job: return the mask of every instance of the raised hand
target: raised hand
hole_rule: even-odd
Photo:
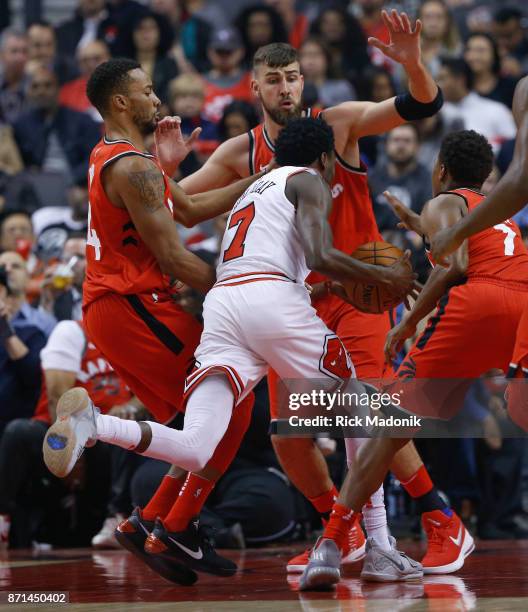
[[[194,130],[188,138],[184,138],[181,129],[181,119],[176,115],[171,117],[166,117],[159,122],[156,131],[154,135],[156,148],[158,158],[165,172],[172,177],[175,173],[180,163],[188,154],[192,149],[201,132],[200,126]]]
[[[413,231],[420,235],[423,235],[421,224],[420,215],[417,214],[408,207],[404,205],[401,201],[388,191],[384,191],[383,194],[386,198],[395,214],[402,220],[397,225],[397,227]]]
[[[385,55],[391,59],[405,66],[419,63],[421,58],[420,43],[420,34],[422,27],[421,21],[417,20],[413,29],[410,20],[406,13],[399,13],[394,8],[390,14],[385,10],[381,11],[382,18],[389,31],[390,37],[390,42],[388,45],[376,38],[372,37],[368,37],[368,43],[377,48]]]

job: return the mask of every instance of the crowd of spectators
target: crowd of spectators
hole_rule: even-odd
[[[487,136],[496,156],[496,166],[485,187],[490,190],[511,162],[516,131],[511,111],[515,83],[528,72],[528,14],[522,1],[474,0],[345,0],[328,2],[321,0],[81,0],[63,23],[36,21],[19,28],[5,21],[0,32],[0,539],[14,547],[39,542],[60,545],[114,546],[112,532],[119,518],[150,497],[167,468],[159,462],[137,457],[100,443],[87,451],[70,477],[59,482],[44,469],[40,447],[60,394],[78,383],[100,394],[100,408],[125,418],[145,418],[146,408],[125,388],[82,328],[81,312],[88,206],[87,173],[90,151],[102,135],[102,118],[86,98],[85,85],[95,67],[112,56],[134,57],[151,77],[165,115],[179,114],[184,135],[203,128],[191,154],[181,163],[176,179],[196,171],[221,142],[254,128],[262,115],[251,90],[251,60],[256,49],[271,42],[288,42],[297,48],[305,82],[304,105],[325,108],[351,99],[381,102],[405,90],[405,72],[366,41],[372,35],[388,43],[388,33],[380,14],[383,8],[398,8],[422,20],[421,44],[423,60],[443,90],[445,102],[439,115],[360,140],[361,159],[367,167],[376,219],[385,239],[410,251],[421,281],[430,273],[421,238],[397,227],[397,219],[382,193],[387,189],[418,214],[431,194],[431,172],[442,138],[451,131],[471,128]],[[525,440],[511,439],[504,413],[504,381],[497,376],[482,381],[468,400],[466,415],[481,424],[482,439],[420,441],[420,448],[439,485],[466,522],[476,521],[480,537],[528,537],[528,523],[523,504],[525,464]],[[217,487],[204,516],[215,527],[217,544],[235,547],[306,535],[306,525],[317,526],[317,520],[280,470],[266,434],[269,417],[266,385],[259,385],[252,424],[234,464]],[[226,219],[224,215],[213,222],[181,233],[190,248],[214,264]],[[342,444],[321,440],[338,483],[344,464]],[[201,298],[192,291],[182,291],[179,298],[200,317]],[[528,233],[528,217],[521,212],[518,219],[524,233]],[[390,481],[389,502],[399,484]]]

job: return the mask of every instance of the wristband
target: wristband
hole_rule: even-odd
[[[410,121],[422,119],[433,116],[435,114],[440,110],[443,104],[443,96],[442,91],[438,86],[438,93],[433,101],[426,103],[420,102],[413,97],[409,92],[395,97],[395,106],[398,113],[401,117],[407,121]]]

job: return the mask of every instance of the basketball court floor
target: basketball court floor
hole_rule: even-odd
[[[152,572],[127,552],[80,549],[58,550],[37,555],[31,551],[13,551],[0,557],[0,610],[65,610],[69,612],[108,611],[131,612],[140,611],[257,612],[306,612],[431,611],[435,612],[480,610],[489,611],[528,611],[528,541],[478,542],[476,550],[459,573],[445,576],[429,576],[418,582],[382,584],[362,582],[359,578],[361,563],[349,567],[337,588],[329,592],[299,593],[298,577],[288,578],[283,570],[287,560],[301,550],[300,546],[279,547],[226,552],[239,566],[239,574],[227,579],[201,574],[198,582],[192,587],[174,586]],[[8,604],[8,592],[68,591],[70,604]],[[403,540],[399,546],[417,559],[422,555],[422,544]]]

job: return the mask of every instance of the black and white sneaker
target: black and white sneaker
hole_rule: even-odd
[[[147,538],[144,548],[147,553],[156,558],[160,558],[170,561],[182,563],[186,566],[195,570],[221,576],[231,576],[237,572],[237,564],[217,554],[205,534],[204,529],[199,526],[199,520],[196,516],[184,531],[176,532],[168,532],[160,519],[156,520],[153,531]]]
[[[198,577],[194,571],[177,560],[167,560],[158,556],[152,555],[145,551],[145,543],[150,533],[154,528],[154,522],[143,519],[140,508],[139,507],[134,510],[130,516],[119,524],[115,531],[115,536],[120,544],[149,566],[153,570],[164,578],[172,582],[185,586],[189,586],[195,583]]]

